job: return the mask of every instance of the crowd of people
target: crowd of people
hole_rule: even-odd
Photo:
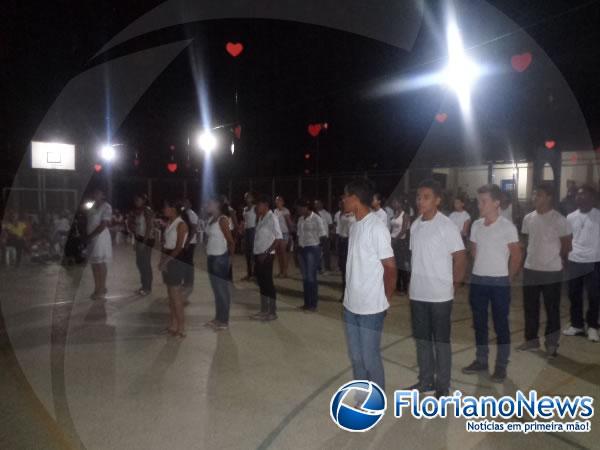
[[[234,279],[232,260],[236,252],[244,253],[246,272],[240,281],[257,281],[261,303],[250,319],[267,322],[277,319],[277,290],[273,278],[289,278],[289,264],[293,259],[300,270],[304,302],[299,308],[308,313],[319,310],[319,275],[332,274],[332,255],[336,256],[342,287],[343,318],[354,378],[373,380],[383,388],[386,381],[379,347],[386,314],[394,292],[408,297],[419,368],[418,382],[410,388],[443,396],[449,392],[451,373],[451,319],[455,294],[468,280],[476,349],[473,362],[461,370],[466,374],[488,373],[489,345],[488,316],[490,308],[498,348],[491,381],[504,382],[511,355],[510,307],[512,288],[521,279],[525,325],[524,341],[515,348],[519,351],[540,350],[540,309],[543,301],[547,319],[542,338],[547,358],[557,358],[561,336],[586,336],[591,342],[599,342],[598,317],[600,302],[600,210],[596,209],[597,193],[592,187],[570,185],[567,197],[559,202],[552,184],[542,183],[534,188],[533,211],[521,216],[518,203],[494,184],[480,186],[475,200],[459,192],[449,199],[438,182],[427,179],[420,184],[414,197],[403,194],[384,199],[367,180],[361,179],[347,184],[334,215],[325,209],[322,200],[298,199],[291,211],[283,198],[246,193],[239,215],[224,195],[212,195],[197,214],[189,200],[166,200],[159,211],[154,211],[145,195],[136,195],[130,214],[114,213],[101,190],[94,191],[90,202],[72,218],[67,211],[55,219],[48,243],[69,256],[69,246],[77,246],[92,267],[95,289],[90,298],[103,301],[107,292],[107,273],[116,232],[132,240],[141,283],[135,294],[149,296],[153,287],[152,250],[160,243],[159,271],[168,290],[170,319],[164,333],[180,338],[185,337],[185,306],[194,289],[194,259],[198,242],[205,248],[207,270],[214,297],[215,317],[204,325],[218,331],[229,328],[230,286]],[[25,250],[31,247],[33,227],[16,212],[7,215],[2,227],[2,246],[15,248],[17,266]],[[567,282],[571,324],[562,329],[560,311],[563,282]],[[584,317],[584,292],[588,299],[588,309]]]

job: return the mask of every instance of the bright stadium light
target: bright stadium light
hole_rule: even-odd
[[[116,151],[113,145],[103,145],[100,151],[100,155],[102,159],[108,162],[109,162],[113,161],[116,157]]]
[[[217,145],[217,141],[216,137],[212,134],[210,130],[205,130],[199,134],[197,142],[199,148],[203,151],[208,154],[212,152],[216,149]]]
[[[84,209],[89,210],[94,207],[94,201],[88,201],[84,203]]]
[[[469,112],[470,106],[471,89],[481,73],[480,68],[471,60],[467,56],[464,49],[460,31],[455,23],[450,23],[447,32],[447,39],[449,63],[443,73],[445,84],[455,91],[462,109]]]

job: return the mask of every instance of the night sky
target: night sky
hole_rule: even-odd
[[[200,167],[200,156],[192,150],[190,170],[185,168],[187,135],[202,122],[195,74],[202,73],[209,98],[211,124],[217,125],[238,121],[243,125],[242,138],[233,157],[228,153],[229,137],[218,157],[220,168],[235,176],[297,175],[316,170],[316,141],[307,134],[308,123],[329,122],[330,128],[320,139],[319,161],[321,173],[373,170],[401,170],[410,163],[439,109],[443,95],[440,86],[381,98],[370,95],[380,84],[395,77],[440,68],[446,51],[435,38],[439,33],[437,26],[423,27],[411,52],[347,33],[309,25],[263,20],[226,20],[179,26],[138,38],[107,53],[103,59],[185,38],[194,38],[194,43],[174,60],[141,99],[115,135],[114,141],[125,144],[126,157],[120,170],[132,172],[134,154],[140,155],[139,175],[162,175],[172,154],[185,173]],[[50,105],[71,78],[103,60],[92,57],[116,33],[161,2],[149,0],[140,1],[48,2],[43,3],[9,0],[3,9],[0,42],[2,65],[2,169],[4,181],[19,164],[37,127]],[[600,4],[596,1],[529,1],[503,0],[490,3],[527,30],[557,66],[578,99],[596,147],[600,142],[600,48]],[[509,117],[522,96],[529,95],[525,86],[513,96],[507,96],[502,114]],[[224,44],[229,41],[245,43],[245,51],[235,60],[224,52]],[[428,2],[433,23],[442,23],[437,2]],[[485,157],[496,158],[493,144]],[[236,89],[239,103],[236,111],[233,100]]]

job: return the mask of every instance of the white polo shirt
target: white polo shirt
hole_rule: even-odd
[[[384,271],[381,261],[395,256],[391,246],[391,238],[388,229],[373,213],[369,213],[361,220],[354,223],[350,229],[348,253],[346,271],[346,287],[344,297],[344,307],[353,313],[363,315],[379,313],[388,309],[389,304],[385,294],[385,289],[383,277]]]
[[[464,211],[458,212],[459,211],[454,211],[449,215],[449,219],[454,223],[461,233],[462,233],[464,226],[465,222],[466,222],[472,219],[471,218],[468,212],[463,210]]]
[[[524,217],[522,227],[522,233],[528,235],[528,241],[527,254],[524,267],[530,270],[551,272],[562,270],[562,259],[560,255],[561,247],[561,243],[560,238],[572,234],[571,226],[565,217],[555,210],[552,210],[544,214],[540,214],[536,211],[533,211]]]
[[[258,220],[256,227],[253,252],[256,255],[265,253],[268,248],[272,245],[275,240],[279,240],[283,239],[278,217],[273,212],[269,210],[263,217]],[[272,255],[274,253],[274,249],[271,252]]]
[[[473,275],[492,277],[504,277],[509,275],[508,264],[510,253],[508,246],[510,244],[519,242],[519,238],[517,229],[512,222],[500,215],[495,222],[486,226],[484,218],[478,219],[472,224],[470,240],[476,244],[476,254],[473,269]]]
[[[382,208],[381,207],[378,211],[372,210],[373,214],[380,219],[385,226],[389,229],[389,218],[387,212]]]
[[[356,219],[353,213],[342,213],[339,210],[336,214],[336,234],[342,237],[349,238],[349,231],[352,225],[356,223]]]
[[[274,212],[275,216],[278,218],[280,227],[282,233],[289,233],[289,228],[287,223],[286,216],[290,216],[290,211],[285,207],[284,206],[281,210],[277,208],[275,208],[273,212]]]
[[[255,228],[256,226],[256,216],[255,207],[254,205],[250,207],[246,206],[243,210],[244,228],[247,229]]]
[[[453,273],[453,258],[452,254],[465,249],[460,233],[452,221],[439,211],[431,220],[423,221],[421,216],[411,225],[410,246],[412,253],[412,268],[409,295],[411,300],[434,302],[442,302],[452,300],[454,296]]]
[[[573,233],[572,250],[569,254],[568,259],[574,262],[583,263],[600,262],[600,210],[593,208],[587,213],[583,213],[578,209],[567,216],[567,219],[572,228]]]
[[[316,213],[320,216],[323,221],[325,225],[327,230],[329,226],[333,224],[332,216],[331,215],[327,210],[323,209]]]
[[[315,246],[320,244],[320,238],[328,235],[323,221],[319,215],[314,212],[312,212],[306,219],[303,215],[299,218],[297,226],[298,244],[301,247]]]

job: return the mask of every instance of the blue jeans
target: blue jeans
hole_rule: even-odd
[[[227,324],[229,320],[230,301],[229,280],[229,253],[221,255],[208,255],[207,260],[207,268],[210,282],[215,298],[215,310],[216,308],[215,320]]]
[[[300,268],[303,279],[304,301],[304,306],[308,308],[316,308],[318,301],[318,284],[317,275],[320,262],[321,252],[320,246],[316,246],[300,247],[299,258]]]
[[[497,350],[496,367],[506,368],[509,362],[511,338],[509,324],[509,315],[511,295],[510,281],[508,277],[485,277],[473,275],[471,281],[469,299],[473,314],[473,325],[475,330],[476,350],[476,360],[482,364],[487,365],[489,352],[488,339],[488,304],[491,304],[492,317],[497,339]]]
[[[375,382],[383,389],[385,389],[385,382],[384,369],[380,350],[381,344],[381,339],[386,311],[379,313],[367,315],[354,314],[345,307],[343,313],[349,356],[352,364],[354,380],[369,380]]]

